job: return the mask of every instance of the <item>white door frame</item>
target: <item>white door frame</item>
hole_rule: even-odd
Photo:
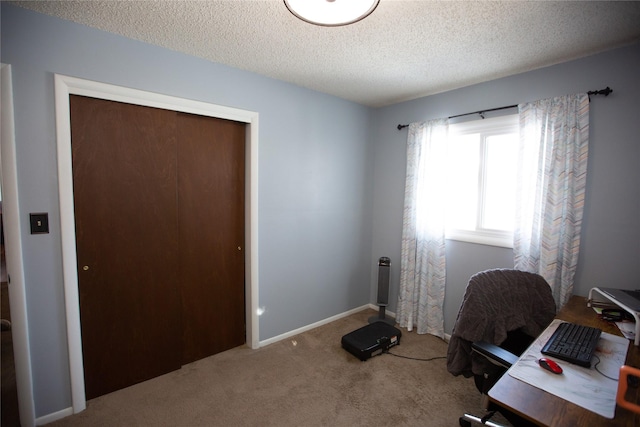
[[[246,142],[245,224],[245,271],[246,343],[252,348],[259,348],[258,295],[258,113],[254,112],[102,83],[55,74],[55,87],[58,175],[64,285],[73,412],[76,413],[86,409],[79,306],[72,167],[69,95],[73,94],[127,103],[237,121],[247,123]]]
[[[13,349],[19,412],[21,425],[25,427],[35,427],[35,411],[34,407],[31,362],[28,338],[28,322],[23,260],[19,198],[18,189],[12,83],[11,65],[1,64],[1,123],[2,133],[0,143],[0,181],[2,185],[3,211],[3,216],[5,240],[5,251],[9,284],[9,299],[11,315]]]

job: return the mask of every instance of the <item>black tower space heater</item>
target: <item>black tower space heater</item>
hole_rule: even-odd
[[[380,257],[378,264],[379,267],[378,272],[378,285],[377,304],[379,307],[379,312],[377,316],[373,316],[369,318],[369,323],[379,322],[380,321],[385,322],[391,325],[395,325],[395,319],[386,317],[386,306],[388,305],[389,295],[390,258],[386,257]]]
[[[377,301],[379,308],[379,314],[368,319],[369,324],[343,336],[341,340],[341,344],[343,348],[361,360],[364,361],[374,356],[387,352],[389,348],[400,344],[401,335],[401,331],[394,327],[395,323],[395,319],[385,317],[385,311],[388,303],[389,283],[390,259],[386,257],[379,258],[378,295]]]

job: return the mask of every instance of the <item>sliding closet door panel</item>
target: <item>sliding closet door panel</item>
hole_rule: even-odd
[[[73,172],[81,323],[86,393],[88,399],[131,385],[179,368],[181,364],[181,340],[180,297],[177,272],[177,202],[176,189],[177,175],[176,152],[177,148],[175,112],[77,96],[70,96]]]
[[[245,124],[225,120],[179,113],[178,118],[178,184],[179,276],[182,293],[183,321],[183,363],[188,363],[245,343],[244,280],[244,206]]]

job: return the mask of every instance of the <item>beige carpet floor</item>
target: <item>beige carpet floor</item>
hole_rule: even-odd
[[[406,426],[457,426],[459,417],[467,410],[479,414],[480,398],[472,379],[451,376],[446,369],[446,360],[416,361],[384,354],[362,362],[341,348],[340,341],[342,336],[366,324],[373,311],[366,310],[299,335],[255,350],[241,347],[189,364],[179,370],[154,379],[89,401],[85,411],[50,424],[56,427],[94,426]],[[446,355],[447,343],[435,337],[404,330],[400,345],[390,349],[394,354],[426,359]]]

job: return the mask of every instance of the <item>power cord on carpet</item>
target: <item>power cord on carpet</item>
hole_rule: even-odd
[[[422,358],[418,358],[401,355],[395,354],[387,350],[382,354],[387,354],[400,358],[408,359],[411,360],[422,361],[426,362],[435,360],[440,359],[445,359],[448,357],[444,356],[439,356],[426,359]]]
[[[382,337],[377,340],[380,347],[380,352],[376,355],[387,354],[397,357],[411,360],[422,361],[430,361],[440,359],[446,359],[446,356],[439,356],[427,359],[406,356],[395,354],[390,352],[389,349],[393,347],[397,342],[394,336],[393,340],[387,337]]]

